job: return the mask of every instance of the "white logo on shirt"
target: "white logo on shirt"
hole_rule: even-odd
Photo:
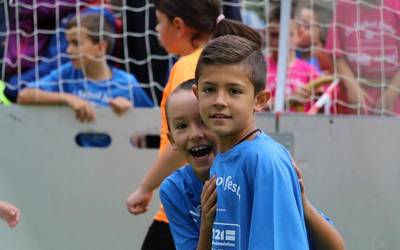
[[[228,190],[236,194],[240,200],[240,186],[232,181],[232,176],[227,176],[226,179],[223,177],[218,177],[216,181],[216,185],[222,187],[224,191]]]
[[[189,211],[189,212],[192,216],[192,218],[194,222],[197,222],[200,217],[201,205],[197,205],[199,206],[192,208],[194,209]]]

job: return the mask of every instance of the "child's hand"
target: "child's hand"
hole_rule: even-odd
[[[384,101],[383,106],[381,100],[379,99],[376,103],[375,108],[379,113],[383,108],[385,112],[385,114],[389,114],[392,112],[394,112],[394,105],[399,94],[398,95],[397,91],[390,88],[388,88],[383,95],[383,99]]]
[[[88,122],[93,121],[95,118],[95,111],[91,104],[89,102],[78,97],[70,94],[65,94],[65,98],[67,105],[69,105],[75,112],[77,119],[83,122],[87,121]]]
[[[126,202],[126,205],[129,212],[133,214],[138,215],[147,212],[149,209],[149,205],[152,198],[153,193],[152,191],[148,191],[145,189],[141,187],[138,188],[138,189],[129,196]]]
[[[109,103],[113,110],[117,115],[122,115],[132,107],[132,102],[123,97],[118,97],[116,98],[111,100]]]
[[[294,93],[289,96],[289,101],[298,104],[302,104],[306,103],[310,101],[311,94],[311,90],[308,87],[304,86],[300,86]]]
[[[216,183],[216,179],[214,175],[212,178],[205,182],[202,192],[201,197],[201,225],[202,227],[211,228],[213,224],[216,210],[217,202]]]
[[[11,228],[15,227],[18,223],[20,219],[20,214],[19,209],[8,203],[4,202],[0,202],[0,218],[6,221]]]

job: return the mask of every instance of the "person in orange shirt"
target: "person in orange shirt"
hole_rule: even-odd
[[[194,78],[194,73],[197,65],[197,61],[203,48],[210,39],[224,35],[230,34],[242,36],[250,40],[260,42],[262,38],[256,31],[245,25],[239,22],[227,19],[221,13],[221,4],[220,0],[199,0],[195,1],[171,0],[153,0],[156,10],[156,15],[158,22],[156,29],[159,34],[160,41],[164,48],[170,53],[182,56],[171,69],[170,76],[163,93],[163,96],[160,107],[161,111],[161,121],[160,148],[158,157],[145,176],[142,182],[139,186],[127,199],[126,204],[128,211],[136,215],[146,212],[152,198],[153,192],[161,183],[163,179],[185,163],[183,158],[169,143],[167,137],[167,123],[164,112],[166,99],[173,90],[180,84],[186,80]],[[162,208],[156,215],[144,242],[142,249],[174,249],[173,242],[168,225],[168,221]],[[156,244],[164,244],[159,246]]]

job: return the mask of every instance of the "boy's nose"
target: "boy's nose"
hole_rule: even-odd
[[[195,126],[191,126],[190,131],[190,139],[193,140],[200,139],[204,137],[204,133],[203,132],[199,127]]]
[[[218,91],[213,102],[213,106],[221,107],[225,107],[226,105],[226,94],[222,91]]]

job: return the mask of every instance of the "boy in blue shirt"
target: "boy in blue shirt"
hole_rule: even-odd
[[[95,112],[93,106],[111,106],[114,111],[118,114],[122,114],[133,106],[138,107],[152,107],[153,104],[141,87],[134,76],[116,68],[112,67],[107,64],[106,54],[111,52],[113,48],[114,40],[111,34],[113,30],[111,25],[105,17],[98,13],[89,13],[74,17],[67,25],[66,37],[68,42],[67,53],[72,61],[53,71],[48,75],[36,82],[29,83],[27,87],[20,92],[18,96],[18,103],[23,104],[66,104],[74,110],[78,119],[82,121],[92,121],[95,117]]]
[[[290,155],[284,147],[256,128],[255,117],[255,112],[260,111],[264,108],[270,97],[271,93],[265,90],[265,71],[266,65],[261,49],[261,44],[256,44],[246,39],[235,36],[222,36],[211,41],[203,50],[197,66],[195,75],[197,86],[193,87],[199,102],[199,108],[202,119],[209,129],[217,134],[219,152],[215,159],[209,175],[216,175],[217,195],[217,210],[212,235],[212,249],[253,249],[296,250],[309,249],[302,206],[300,188]]]
[[[160,197],[167,215],[175,244],[176,249],[192,250],[211,249],[211,235],[216,206],[216,180],[213,176],[208,182],[210,168],[216,153],[216,136],[203,123],[200,116],[197,99],[191,90],[195,80],[188,80],[178,86],[170,95],[166,103],[166,111],[168,126],[168,137],[175,150],[182,154],[189,163],[174,172],[162,182],[160,190]],[[302,196],[305,218],[309,235],[310,250],[344,250],[343,242],[340,235],[331,224],[330,219],[315,209],[306,198],[302,187]],[[302,174],[296,166],[297,174],[302,186]]]
[[[215,179],[211,179],[212,184],[207,191],[208,184],[205,184],[206,190],[202,195],[203,183],[209,179],[209,169],[212,163],[216,153],[216,137],[204,124],[201,119],[198,108],[198,103],[196,98],[192,91],[192,86],[195,80],[188,80],[181,84],[172,92],[167,101],[165,108],[168,127],[168,138],[175,149],[190,163],[178,169],[163,181],[160,188],[160,198],[169,221],[170,228],[175,244],[175,249],[180,250],[211,249],[211,234],[216,205]]]

